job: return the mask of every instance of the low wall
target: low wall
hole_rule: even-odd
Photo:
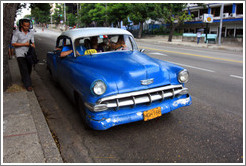
[[[221,41],[221,43],[227,44],[238,45],[243,45],[243,38],[222,38]]]
[[[145,35],[141,38],[145,39],[143,38],[155,39],[168,40],[169,36],[170,35]],[[178,41],[182,41],[182,36],[172,36],[172,40]]]
[[[222,37],[221,39],[221,43],[225,44],[236,45],[243,45],[243,38],[226,38]],[[182,41],[192,42],[196,42],[197,41],[197,37],[182,37]],[[204,41],[204,37],[202,37],[201,36],[200,41]],[[217,44],[218,42],[218,37],[217,39]],[[208,43],[212,43],[214,42],[210,42]]]

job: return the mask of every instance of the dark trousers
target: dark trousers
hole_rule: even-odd
[[[26,58],[24,57],[18,57],[17,60],[20,71],[22,81],[26,89],[27,88],[31,86],[32,86],[31,77],[30,77],[32,69],[32,65],[28,63]]]
[[[197,37],[197,44],[199,44],[200,37]]]

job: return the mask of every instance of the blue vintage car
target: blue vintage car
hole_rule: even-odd
[[[92,128],[96,130],[104,130],[114,126],[142,120],[147,121],[160,116],[181,107],[191,105],[191,98],[185,85],[188,80],[188,71],[181,67],[158,59],[152,58],[143,53],[144,50],[139,50],[132,34],[126,30],[115,28],[81,28],[63,32],[57,39],[56,50],[47,53],[47,67],[51,74],[54,80],[60,84],[62,88],[78,106],[85,123]]]

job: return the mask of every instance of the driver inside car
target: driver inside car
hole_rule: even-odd
[[[118,40],[116,44],[114,44],[114,50],[126,50],[127,48],[124,40],[124,36],[122,35],[121,34],[118,38]]]

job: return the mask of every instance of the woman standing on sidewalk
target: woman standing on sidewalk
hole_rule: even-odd
[[[28,42],[31,40],[33,44],[30,45],[35,48],[34,41],[34,37],[33,33],[29,31],[30,25],[30,20],[26,19],[24,19],[19,22],[20,26],[20,28],[16,30],[14,34],[13,33],[12,44],[15,48],[16,55],[21,75],[22,81],[25,87],[28,91],[32,91],[32,85],[30,76],[31,74],[32,68],[32,64],[30,64],[28,63],[26,57],[25,59],[25,55],[28,51],[30,43]]]
[[[201,31],[198,31],[197,34],[197,44],[199,44],[199,42],[201,35]]]

